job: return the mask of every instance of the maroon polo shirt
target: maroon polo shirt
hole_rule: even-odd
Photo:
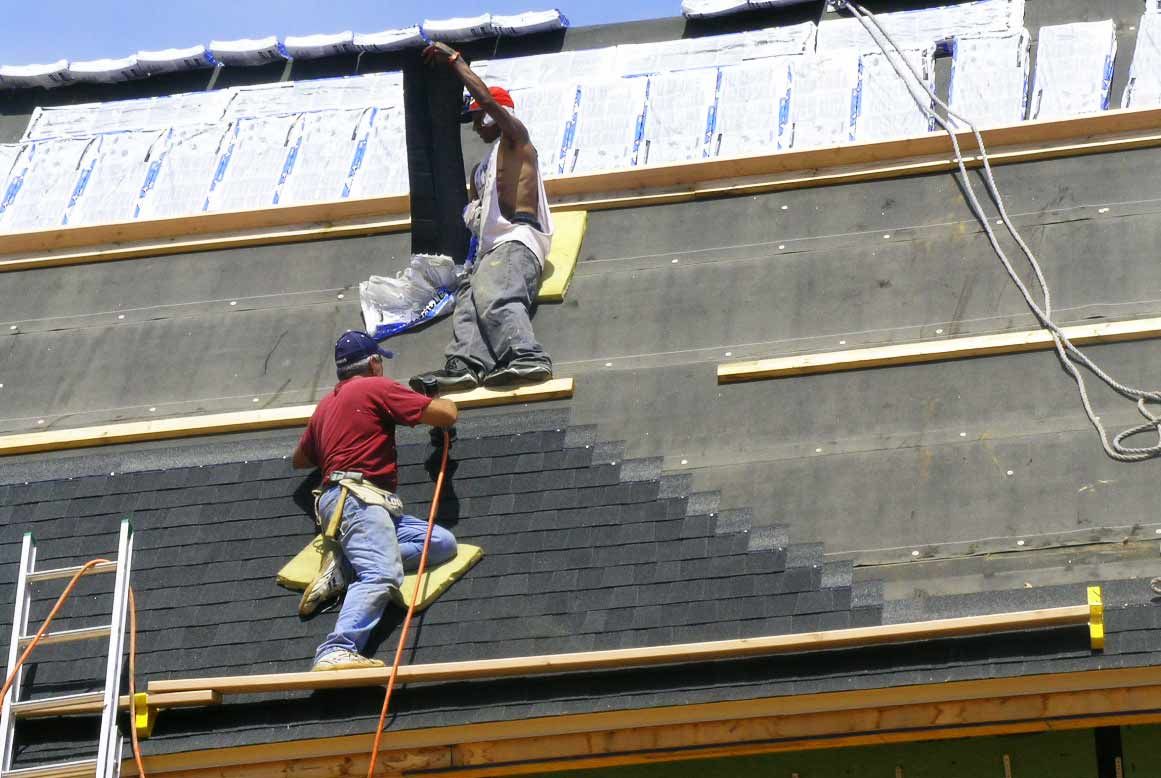
[[[332,391],[319,402],[300,440],[299,447],[322,471],[325,480],[334,471],[358,471],[382,489],[397,490],[397,471],[395,437],[395,424],[415,426],[432,400],[386,377],[355,376],[337,384]]]

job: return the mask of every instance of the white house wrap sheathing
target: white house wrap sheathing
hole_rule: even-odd
[[[1036,57],[1036,66],[1028,119],[1054,119],[1101,111],[1108,107],[1117,44],[1115,24],[1111,19],[1096,22],[1046,26],[1040,29]]]
[[[1161,105],[1161,13],[1152,10],[1145,13],[1141,18],[1137,33],[1136,44],[1127,84],[1123,93],[1121,103],[1122,108],[1148,107]]]
[[[929,109],[932,104],[923,89],[924,85],[935,90],[934,44],[924,49],[908,49],[903,52],[910,63],[923,77],[923,84],[915,84],[909,74],[907,82],[897,73],[887,55],[880,53],[862,54],[859,112],[855,128],[855,139],[860,142],[872,142],[896,137],[920,135],[932,130],[932,122],[915,101],[913,94],[922,96]]]
[[[953,45],[952,70],[949,103],[953,110],[969,119],[979,127],[997,126],[1013,124],[1025,119],[1027,108],[1027,93],[1030,70],[1030,37],[1026,29],[1014,34],[958,38]]]

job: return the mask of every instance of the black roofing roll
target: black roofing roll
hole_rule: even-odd
[[[462,221],[462,212],[467,203],[466,183],[459,121],[463,106],[463,86],[449,69],[426,67],[418,55],[404,63],[404,104],[412,221],[412,253],[446,254],[461,263],[465,260],[470,236]]]

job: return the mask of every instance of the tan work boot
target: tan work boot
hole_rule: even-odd
[[[343,648],[337,648],[329,651],[317,660],[312,667],[312,671],[325,671],[384,667],[384,662],[376,659],[369,658]]]

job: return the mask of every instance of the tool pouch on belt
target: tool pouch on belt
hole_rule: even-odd
[[[354,494],[362,503],[383,507],[394,519],[403,516],[403,502],[395,493],[381,489],[363,480],[355,473],[347,477],[331,478],[330,483],[338,485],[342,491],[328,521],[321,515],[319,503],[324,490],[319,488],[312,492],[315,497],[315,519],[317,528],[325,537],[333,539],[337,536],[346,499],[349,494]],[[334,474],[342,476],[346,474]]]

